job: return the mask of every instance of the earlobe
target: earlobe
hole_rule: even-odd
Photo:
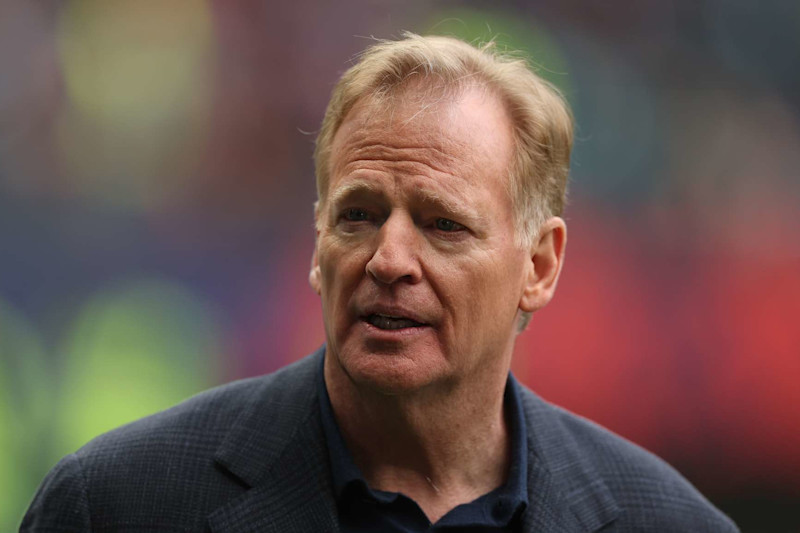
[[[531,249],[527,276],[519,304],[520,310],[524,312],[534,312],[545,306],[553,297],[563,264],[566,244],[566,225],[561,217],[552,217],[543,224],[536,241]]]

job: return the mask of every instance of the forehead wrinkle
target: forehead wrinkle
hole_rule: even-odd
[[[443,148],[433,145],[406,145],[402,146],[368,142],[365,138],[364,142],[350,148],[347,160],[341,162],[343,168],[365,161],[387,161],[397,163],[408,163],[422,165],[440,173],[451,174],[451,169],[456,168],[455,164],[464,162],[449,153]]]

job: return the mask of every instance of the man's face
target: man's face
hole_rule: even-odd
[[[455,97],[424,102],[413,91],[399,95],[389,109],[359,102],[348,114],[333,142],[327,196],[318,213],[317,247],[310,280],[322,299],[329,355],[355,383],[391,393],[401,393],[435,385],[453,385],[507,372],[515,335],[515,320],[524,288],[532,268],[530,252],[515,245],[515,230],[512,206],[506,187],[512,154],[513,132],[511,122],[499,100],[489,91],[472,88]]]

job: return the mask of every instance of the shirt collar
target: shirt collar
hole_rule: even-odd
[[[324,379],[324,357],[321,362],[317,381],[322,423],[326,442],[329,453],[334,493],[337,501],[341,499],[345,489],[351,483],[362,483],[367,486],[360,469],[355,464],[353,458],[346,446],[334,416],[332,407]]]
[[[528,465],[527,432],[520,394],[519,385],[514,377],[509,373],[504,394],[504,406],[510,423],[511,457],[509,472],[506,483],[475,501],[477,503],[488,498],[491,499],[492,509],[504,509],[497,518],[503,521],[510,520],[516,514],[523,511],[528,505],[527,476]],[[324,357],[320,365],[318,376],[318,386],[322,423],[329,454],[334,492],[337,501],[341,501],[347,488],[356,486],[381,499],[390,498],[389,493],[371,490],[346,446],[334,416],[332,407],[324,379]]]

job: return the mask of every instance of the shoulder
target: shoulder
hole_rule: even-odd
[[[244,490],[241,481],[217,464],[216,453],[243,417],[289,402],[294,390],[312,389],[316,357],[311,356],[284,368],[273,374],[233,382],[201,393],[173,407],[103,434],[60,461],[50,472],[42,483],[23,521],[21,531],[39,531],[62,524],[73,524],[62,530],[76,531],[85,530],[79,524],[135,524],[139,527],[157,527],[150,521],[161,519],[152,510],[161,509],[163,515],[173,515],[176,522],[188,525],[211,510],[219,502],[228,500]],[[262,441],[268,442],[276,429],[265,427]]]
[[[234,425],[241,414],[280,397],[283,392],[298,385],[299,380],[308,379],[311,358],[305,358],[272,374],[239,380],[204,391],[171,408],[117,428],[94,439],[77,451],[75,455],[85,464],[102,463],[106,459],[113,459],[117,465],[120,459],[127,458],[128,462],[144,459],[164,459],[173,455],[179,455],[183,461],[190,457],[214,450]]]
[[[601,491],[612,498],[620,510],[619,517],[611,531],[661,531],[733,532],[738,531],[734,523],[707,500],[694,486],[672,467],[654,454],[601,426],[566,410],[546,402],[527,389],[523,389],[523,404],[529,424],[529,442],[550,470],[562,474],[561,481],[564,491],[572,496],[585,497],[590,490]],[[587,488],[587,482],[596,485],[591,489]]]

